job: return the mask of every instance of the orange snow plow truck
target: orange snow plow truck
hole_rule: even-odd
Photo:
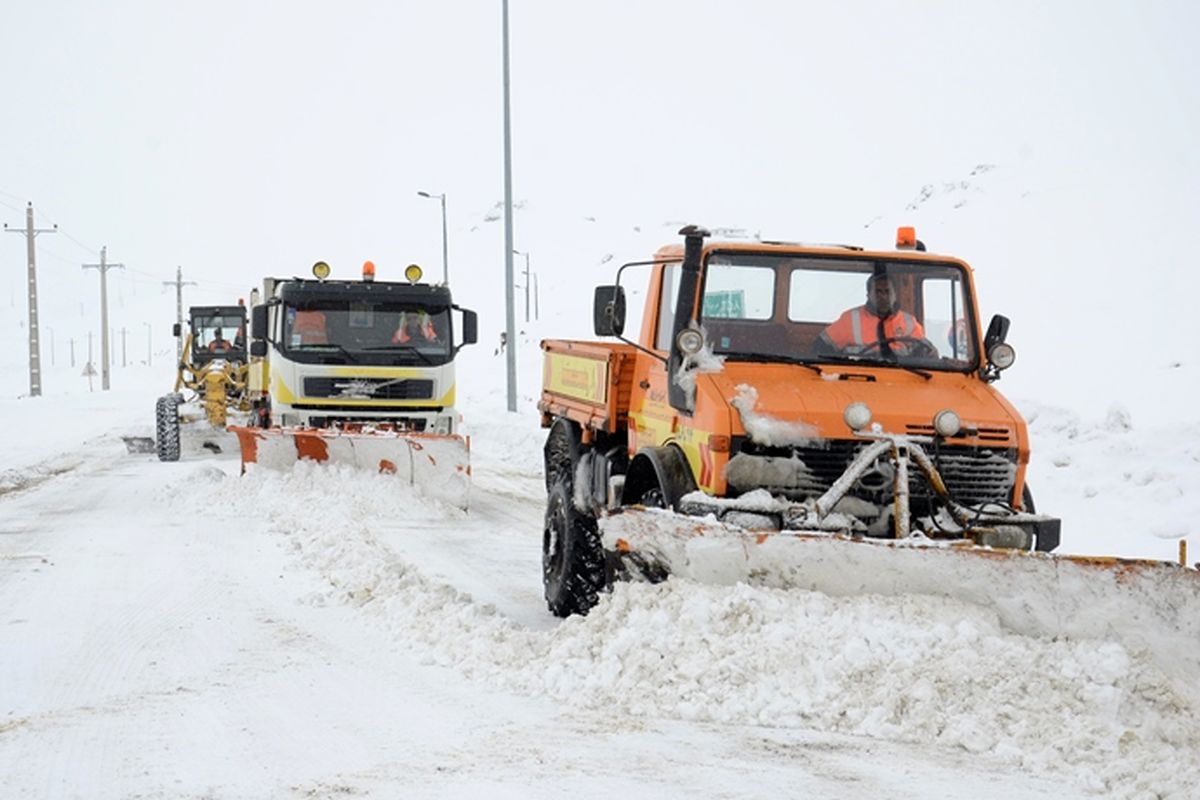
[[[993,384],[1016,357],[1006,338],[1010,321],[999,314],[981,327],[971,268],[959,259],[927,252],[910,227],[899,229],[895,251],[868,251],[859,247],[765,242],[712,242],[705,230],[688,226],[682,244],[663,247],[651,261],[627,263],[618,270],[616,284],[595,289],[594,331],[620,343],[544,340],[544,382],[539,407],[548,434],[544,455],[548,497],[543,538],[543,578],[548,609],[560,616],[587,612],[615,578],[678,575],[708,582],[754,581],[842,592],[926,591],[966,596],[986,592],[997,562],[1022,560],[1036,569],[1057,569],[1060,520],[1036,512],[1025,474],[1031,449],[1025,421]],[[639,339],[624,339],[626,270],[649,271]],[[1076,557],[1078,568],[1180,569],[1179,565]]]

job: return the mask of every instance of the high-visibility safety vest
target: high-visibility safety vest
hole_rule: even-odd
[[[428,313],[419,312],[417,318],[417,329],[423,339],[431,342],[437,339],[432,319]],[[407,312],[402,312],[398,327],[392,338],[393,343],[407,343],[412,337],[408,330],[410,318]]]
[[[320,311],[303,310],[297,312],[293,321],[292,332],[292,337],[299,337],[299,344],[328,344],[325,315]]]
[[[854,348],[858,349],[878,343],[879,318],[865,306],[859,306],[845,312],[823,332],[824,336],[840,349]],[[900,310],[887,317],[883,322],[884,335],[890,339],[903,337],[914,338],[924,338],[923,326],[908,312]]]

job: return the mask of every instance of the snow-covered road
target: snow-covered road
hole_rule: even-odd
[[[301,567],[290,537],[271,536],[272,521],[240,518],[267,493],[247,494],[230,457],[163,465],[149,457],[126,456],[112,439],[71,470],[36,488],[5,496],[5,519],[35,523],[4,530],[0,607],[4,607],[0,793],[7,797],[213,797],[338,796],[554,795],[571,789],[583,796],[692,794],[754,797],[786,787],[851,796],[927,796],[920,787],[978,782],[979,796],[987,796],[988,777],[967,778],[945,753],[798,731],[692,724],[579,710],[550,698],[496,692],[488,682],[464,679],[436,648],[389,635],[367,597],[341,597],[322,572]],[[409,570],[422,600],[412,606],[410,623],[435,637],[463,615],[490,616],[444,581],[460,565],[463,585],[501,608],[497,619],[552,627],[537,590],[536,529],[519,531],[516,522],[541,522],[537,505],[479,489],[474,513],[496,512],[486,525],[473,521],[468,532],[436,519],[382,524],[376,544],[385,564],[361,563],[363,569]],[[329,531],[353,548],[357,531]],[[279,494],[281,504],[309,507]]]
[[[1056,638],[1022,635],[986,607],[927,596],[838,596],[744,586],[620,585],[586,618],[554,619],[540,596],[540,536],[544,495],[537,416],[507,414],[490,391],[467,397],[475,476],[469,512],[449,507],[382,476],[303,464],[287,474],[258,469],[241,476],[231,437],[219,456],[190,441],[179,464],[125,452],[120,435],[149,433],[160,374],[127,373],[119,390],[0,401],[0,411],[19,421],[0,457],[0,797],[60,798],[465,797],[630,796],[909,798],[1188,797],[1200,782],[1200,729],[1187,670],[1200,656],[1200,645],[1151,653],[1110,637]],[[1186,485],[1195,464],[1165,455],[1192,445],[1045,412],[1034,426],[1046,479],[1042,497],[1068,520],[1064,543],[1117,540],[1101,521],[1142,493],[1176,487],[1182,504],[1195,502]],[[1071,489],[1117,468],[1133,453],[1158,470],[1158,483],[1135,480],[1074,500]]]
[[[471,512],[464,513],[405,491],[388,478],[305,464],[287,475],[260,470],[239,477],[236,456],[194,450],[177,465],[126,453],[115,433],[53,460],[58,467],[0,497],[0,795],[6,797],[306,797],[585,796],[1065,797],[1179,788],[1179,766],[1195,770],[1196,723],[1150,665],[1112,642],[1042,643],[1002,631],[985,611],[949,604],[689,586],[622,586],[587,618],[559,622],[544,611],[538,578],[542,485],[535,454],[508,455],[499,430],[477,454]],[[1007,669],[1042,671],[1054,663],[1060,674],[1005,675]]]

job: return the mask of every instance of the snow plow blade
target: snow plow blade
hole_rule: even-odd
[[[469,438],[458,435],[444,435],[382,429],[266,428],[231,426],[239,441],[243,473],[249,463],[277,470],[288,470],[299,460],[347,464],[362,469],[396,475],[401,480],[420,489],[424,494],[465,510],[468,505],[470,479]]]
[[[603,547],[613,568],[627,577],[660,580],[669,574],[707,584],[732,585],[740,582],[774,588],[812,590],[831,595],[925,595],[948,598],[992,609],[1006,628],[1028,636],[1116,640],[1130,649],[1148,649],[1165,668],[1188,673],[1172,676],[1200,697],[1192,685],[1200,669],[1200,570],[1177,563],[984,548],[969,543],[932,540],[919,535],[900,540],[845,535],[786,531],[759,533],[705,518],[688,517],[663,510],[632,507],[599,519]]]

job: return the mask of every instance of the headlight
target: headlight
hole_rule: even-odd
[[[961,429],[961,419],[957,413],[949,409],[945,409],[937,413],[933,420],[933,426],[938,435],[944,437],[950,437],[956,435]]]
[[[854,431],[858,431],[866,427],[870,422],[872,417],[872,413],[868,406],[862,402],[853,402],[846,407],[843,414],[844,420],[849,428]]]
[[[680,332],[677,338],[677,343],[681,352],[686,356],[694,355],[700,351],[705,343],[701,333],[693,328],[689,328]]]
[[[1006,343],[1000,343],[993,346],[988,353],[989,361],[999,370],[1004,370],[1011,366],[1015,360],[1015,351],[1013,347]]]

